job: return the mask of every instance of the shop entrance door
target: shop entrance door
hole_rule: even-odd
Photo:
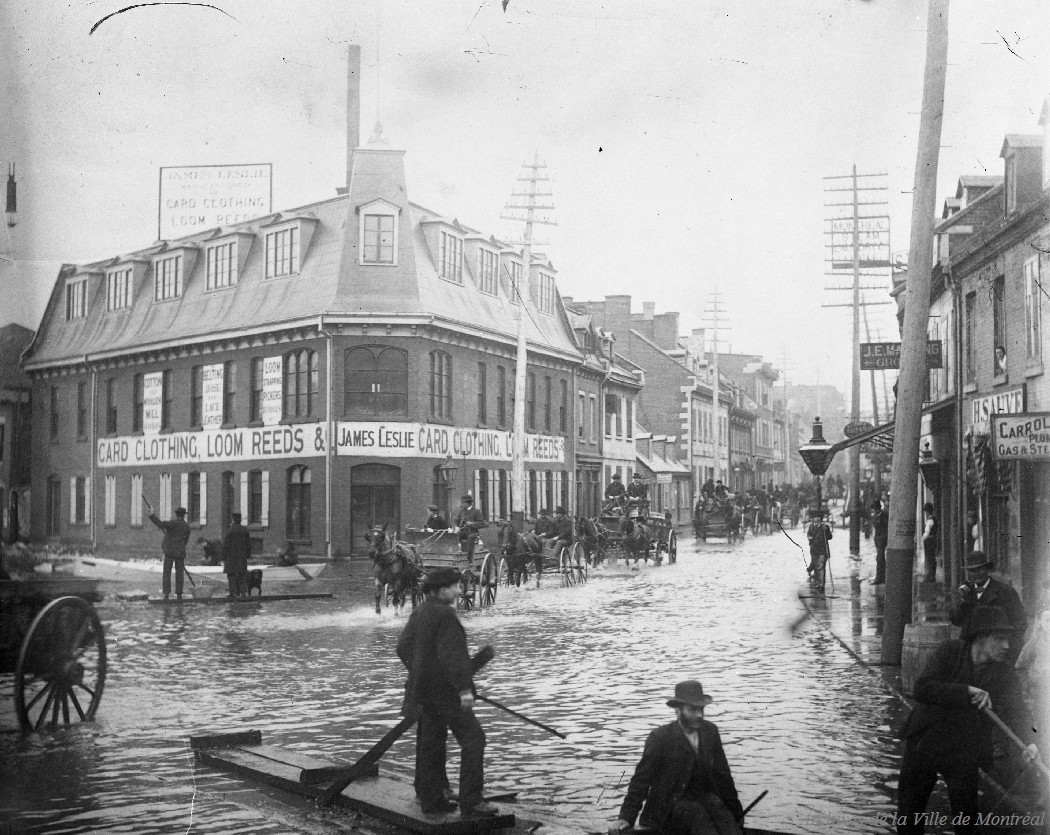
[[[354,466],[351,471],[351,551],[354,555],[367,553],[366,536],[373,526],[386,524],[388,532],[394,536],[398,535],[400,527],[400,469],[392,466],[376,464]]]

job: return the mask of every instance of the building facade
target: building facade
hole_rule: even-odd
[[[20,356],[32,339],[33,331],[20,325],[12,323],[0,329],[0,541],[11,542],[28,539],[30,534],[30,523],[31,385],[29,377],[20,368]]]

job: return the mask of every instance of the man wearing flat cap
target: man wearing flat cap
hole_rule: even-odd
[[[942,643],[934,651],[917,679],[913,693],[917,703],[901,730],[905,745],[898,787],[897,832],[903,835],[923,835],[925,809],[939,776],[946,782],[956,835],[978,832],[978,769],[990,770],[993,762],[993,746],[1004,738],[984,710],[991,709],[1024,741],[1032,740],[1032,723],[1022,700],[1019,678],[1007,659],[1014,628],[1004,611],[996,606],[981,606],[975,609],[963,638]],[[1029,744],[1024,753],[1025,760],[1032,763],[1039,754],[1035,744]]]
[[[174,511],[175,518],[168,521],[161,521],[153,511],[152,506],[143,495],[142,500],[150,511],[148,519],[164,533],[161,546],[163,555],[163,567],[162,590],[164,599],[168,599],[171,591],[171,571],[175,568],[175,589],[177,598],[182,599],[184,584],[186,548],[191,531],[185,520],[186,508],[180,507]]]
[[[458,528],[461,545],[468,556],[467,558],[468,564],[473,564],[476,546],[480,536],[479,531],[489,525],[481,511],[474,506],[474,499],[470,494],[466,494],[461,497],[459,511],[455,523],[456,528]]]
[[[455,569],[442,567],[428,571],[422,584],[426,599],[412,614],[398,641],[397,655],[408,670],[403,707],[403,714],[419,713],[415,786],[423,812],[429,814],[447,813],[454,808],[445,769],[447,736],[450,729],[461,748],[459,783],[459,804],[464,816],[494,816],[499,810],[483,798],[485,734],[473,712],[474,694],[472,667],[465,632],[453,608],[460,591],[461,574]]]
[[[981,608],[993,606],[1001,608],[1005,613],[1014,631],[1007,660],[1013,664],[1020,652],[1027,627],[1027,617],[1018,593],[1009,585],[991,576],[994,564],[983,551],[976,550],[967,555],[965,567],[968,581],[960,586],[949,613],[951,624],[962,627],[964,639],[975,612]]]
[[[449,526],[447,521],[439,512],[439,507],[435,504],[428,505],[428,516],[422,525],[422,529],[427,530],[447,530]]]
[[[623,484],[620,473],[613,473],[610,482],[605,489],[604,494],[605,502],[605,510],[615,505],[622,507],[626,500],[626,489]]]
[[[615,825],[610,828],[610,833],[630,829],[641,811],[641,825],[658,828],[665,835],[740,835],[743,811],[716,726],[703,718],[705,707],[714,700],[705,694],[699,680],[678,682],[673,698],[666,703],[675,709],[677,719],[650,732]]]

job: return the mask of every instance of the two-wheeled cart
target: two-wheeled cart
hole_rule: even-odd
[[[485,608],[496,603],[499,574],[497,561],[491,552],[483,548],[479,540],[472,561],[456,531],[448,530],[433,531],[408,527],[402,540],[414,549],[423,572],[437,567],[451,567],[461,572],[461,592],[456,606],[463,609]]]

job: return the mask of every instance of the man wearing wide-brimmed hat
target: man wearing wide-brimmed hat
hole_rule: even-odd
[[[980,606],[974,612],[964,639],[946,641],[938,646],[918,677],[913,694],[918,702],[902,728],[905,747],[898,787],[897,832],[906,835],[921,835],[924,831],[923,811],[940,775],[946,783],[957,835],[978,831],[978,770],[992,767],[994,743],[1003,738],[983,710],[992,709],[1021,739],[1032,739],[1032,723],[1022,700],[1020,682],[1008,658],[1010,642],[1015,630],[1003,610],[995,606]],[[1035,745],[1029,744],[1024,756],[1031,762],[1039,755]]]
[[[962,627],[964,639],[975,612],[981,608],[993,606],[1001,608],[1005,613],[1014,631],[1008,656],[1009,663],[1013,663],[1021,649],[1027,625],[1027,617],[1019,595],[1010,585],[991,576],[990,572],[994,569],[994,562],[982,551],[976,550],[967,555],[965,567],[968,581],[960,586],[950,611],[951,624]]]
[[[164,522],[153,512],[153,507],[143,495],[142,500],[150,511],[148,519],[164,533],[161,547],[163,555],[162,593],[165,599],[169,599],[171,588],[171,571],[175,569],[175,589],[177,598],[181,599],[183,594],[186,552],[186,548],[191,531],[185,520],[187,510],[181,506],[174,511],[175,518]]]
[[[499,810],[483,798],[485,734],[473,712],[474,694],[472,667],[465,632],[452,606],[460,592],[461,575],[456,569],[440,567],[428,571],[422,584],[427,598],[412,614],[398,641],[397,655],[408,669],[403,708],[404,714],[419,712],[415,786],[424,813],[444,813],[453,810],[445,767],[447,735],[450,729],[461,747],[459,783],[459,804],[464,816],[494,816]]]
[[[700,681],[690,680],[676,684],[674,697],[666,703],[675,709],[676,720],[651,731],[611,833],[631,828],[640,812],[642,825],[658,828],[665,835],[740,835],[743,812],[716,725],[704,719],[704,709],[714,700],[703,691]]]
[[[469,565],[473,563],[477,543],[480,537],[479,531],[489,525],[482,512],[475,506],[473,497],[469,494],[463,494],[460,501],[460,508],[455,521],[455,526],[458,530],[461,546],[468,556],[467,560]]]

